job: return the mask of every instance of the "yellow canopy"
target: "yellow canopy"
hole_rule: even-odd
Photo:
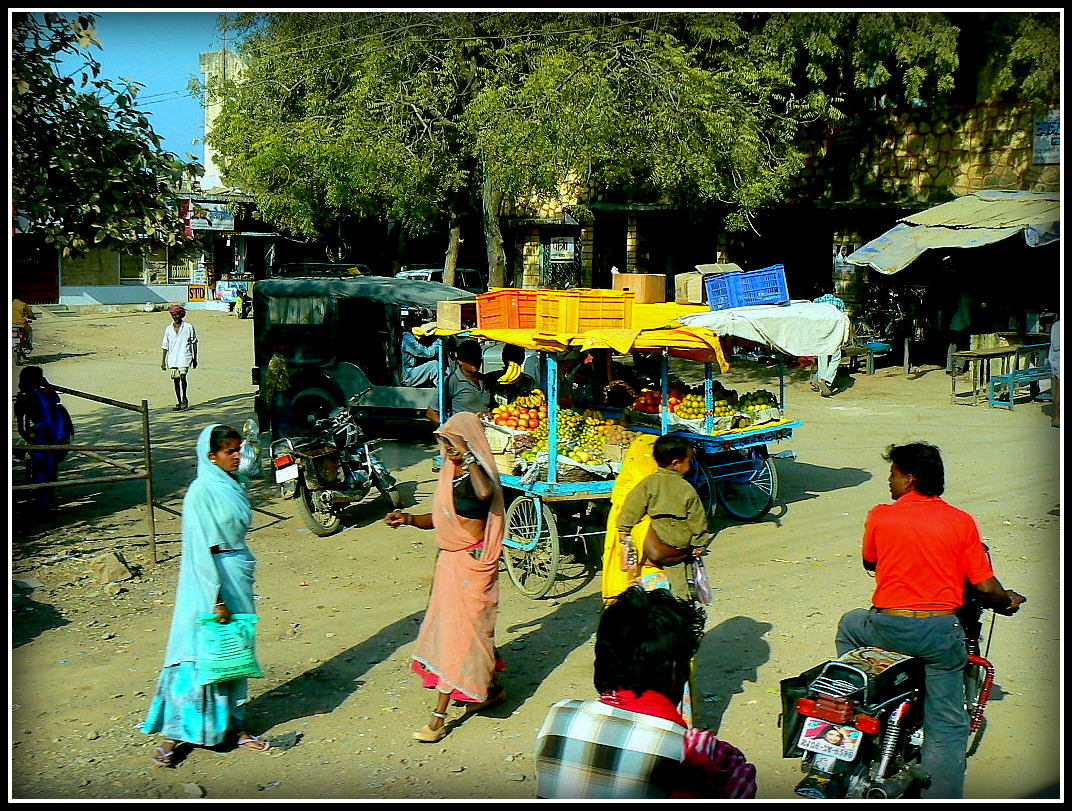
[[[465,330],[461,331],[436,329],[436,335],[451,335],[464,332],[476,338],[491,340],[548,352],[560,352],[571,348],[583,351],[598,349],[610,349],[620,354],[627,354],[638,351],[661,351],[666,348],[671,355],[704,362],[717,362],[723,373],[731,368],[726,360],[717,334],[707,328],[682,326],[676,319],[681,316],[705,311],[709,308],[690,305],[656,304],[657,305],[634,305],[634,327],[629,329],[601,329],[578,333],[544,333],[528,329]]]

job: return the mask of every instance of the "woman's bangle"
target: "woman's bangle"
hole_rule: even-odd
[[[412,515],[408,513],[404,513],[405,519],[405,525],[412,525]]]
[[[223,601],[221,601],[216,603],[215,602],[215,607],[224,606],[227,604]]]

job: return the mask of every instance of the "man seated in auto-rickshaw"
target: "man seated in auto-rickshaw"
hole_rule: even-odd
[[[402,382],[405,387],[435,387],[438,383],[438,338],[429,340],[423,337],[417,337],[412,331],[419,326],[425,321],[418,310],[410,310],[403,319],[402,356]]]

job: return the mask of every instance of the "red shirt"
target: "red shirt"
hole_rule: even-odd
[[[991,564],[974,519],[966,512],[950,505],[941,498],[910,491],[894,502],[876,506],[868,513],[863,540],[863,559],[870,563],[877,563],[873,605],[879,608],[918,610],[940,610],[955,609],[963,605],[966,582],[976,585],[994,576]]]

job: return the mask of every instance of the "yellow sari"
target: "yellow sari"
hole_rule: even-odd
[[[658,469],[652,453],[652,447],[658,436],[650,434],[640,434],[630,445],[623,459],[622,467],[611,494],[611,506],[608,517],[602,568],[602,597],[605,604],[635,583],[639,583],[647,590],[658,588],[671,589],[670,582],[662,569],[647,562],[643,554],[643,539],[647,537],[651,524],[651,518],[645,515],[632,529],[631,534],[642,563],[637,571],[623,571],[621,566],[623,546],[617,530],[617,520],[627,496],[640,481]],[[684,695],[678,708],[690,728],[693,720],[691,696],[693,689],[691,682],[685,685]]]
[[[638,573],[623,571],[621,565],[623,545],[617,531],[617,520],[629,492],[643,479],[658,469],[652,454],[652,447],[658,436],[650,434],[641,434],[632,441],[623,459],[622,467],[611,494],[611,506],[608,517],[602,568],[602,596],[605,603],[625,590],[638,580],[648,576],[663,576],[661,569],[644,562]],[[651,519],[645,515],[633,528],[632,535],[639,554],[643,557],[643,541],[650,529]]]

